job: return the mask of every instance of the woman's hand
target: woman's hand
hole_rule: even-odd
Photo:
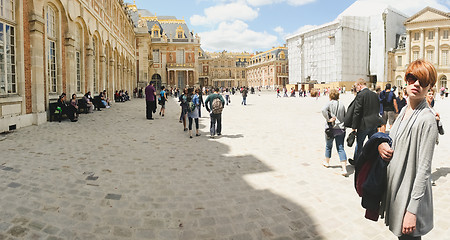
[[[336,121],[336,117],[333,117],[329,119],[328,122],[332,123]]]
[[[416,228],[416,215],[413,214],[407,211],[404,216],[403,220],[402,233],[408,235],[412,233],[413,233]]]
[[[440,114],[438,113],[436,113],[435,117],[437,121],[440,121]]]
[[[385,161],[390,161],[392,159],[393,151],[389,145],[388,143],[384,142],[378,146],[378,151],[380,155],[381,158]]]

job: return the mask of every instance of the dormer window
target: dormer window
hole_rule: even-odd
[[[177,38],[184,38],[184,28],[183,30],[182,26],[179,26],[176,31],[176,34]]]
[[[151,37],[155,38],[159,38],[160,36],[160,27],[156,24],[154,24],[151,31]]]

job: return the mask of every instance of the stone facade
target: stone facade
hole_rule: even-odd
[[[170,87],[177,87],[181,88],[200,85],[198,72],[199,66],[199,56],[201,56],[200,42],[200,38],[189,29],[184,19],[180,20],[173,16],[156,16],[145,10],[140,10],[134,5],[128,5],[129,11],[134,22],[137,41],[138,79],[138,85],[142,87],[146,86],[150,81],[154,81],[158,89],[162,85]]]
[[[289,83],[288,51],[287,47],[277,47],[261,53],[258,53],[252,57],[249,64],[247,68],[247,78],[248,86],[253,87],[263,87],[270,88],[274,89],[278,87],[282,87]]]
[[[136,86],[135,36],[133,23],[123,3],[115,0],[93,1],[77,0],[35,0],[21,1],[1,1],[0,22],[1,37],[0,54],[0,127],[0,132],[6,131],[34,124],[40,124],[47,121],[49,103],[55,101],[63,91],[69,95],[75,93],[80,97],[90,90],[94,95],[105,89],[111,97],[115,89],[122,89],[130,91]]]
[[[247,86],[246,69],[248,65],[253,54],[244,52],[242,53],[236,53],[223,51],[219,53],[203,53],[199,60],[200,62],[199,66],[199,70],[200,82],[202,86],[227,87]]]
[[[405,21],[406,34],[400,37],[398,46],[390,55],[390,82],[397,86],[402,86],[406,85],[403,81],[406,69],[409,63],[417,59],[424,59],[430,61],[436,67],[438,74],[437,88],[448,87],[448,80],[450,77],[450,40],[449,36],[450,32],[450,13],[446,13],[430,7],[425,8]]]

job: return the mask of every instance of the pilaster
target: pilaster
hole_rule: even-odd
[[[29,32],[30,40],[30,47],[31,69],[31,81],[32,103],[32,112],[37,113],[44,112],[48,103],[48,99],[46,97],[47,94],[45,80],[46,82],[45,68],[44,45],[45,47],[44,34],[44,28],[45,20],[40,16],[36,14],[31,14],[29,23],[30,33]]]
[[[67,93],[69,96],[73,93],[77,92],[76,83],[77,85],[76,72],[76,68],[75,47],[75,41],[74,36],[70,35],[69,35],[65,37],[66,57],[66,64],[69,66],[66,68],[67,84]]]

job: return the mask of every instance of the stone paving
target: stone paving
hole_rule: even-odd
[[[240,105],[240,96],[232,96],[231,105],[225,107],[223,115],[223,136],[213,139],[208,138],[209,118],[200,119],[202,136],[190,139],[178,121],[179,107],[175,100],[168,101],[165,119],[157,115],[153,121],[145,120],[145,101],[140,99],[114,104],[113,108],[90,114],[82,114],[78,122],[51,122],[18,130],[0,137],[0,240],[5,239],[211,239],[249,240],[255,239],[397,239],[387,230],[382,221],[374,222],[364,219],[364,211],[360,206],[360,200],[353,188],[353,174],[346,178],[339,175],[337,153],[333,150],[332,167],[327,169],[320,164],[324,154],[324,120],[320,112],[328,98],[276,98],[276,94],[267,92],[260,95],[249,95],[247,107]],[[433,166],[436,185],[433,189],[435,208],[435,229],[423,239],[449,239],[450,229],[449,136],[444,134],[436,148]],[[442,115],[443,123],[450,127],[450,100],[436,102],[436,108]],[[344,94],[341,101],[347,105],[351,101],[352,95]],[[353,148],[345,148],[349,157],[353,156]]]

